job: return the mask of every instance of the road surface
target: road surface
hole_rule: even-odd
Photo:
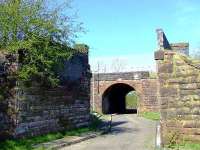
[[[73,145],[60,149],[62,150],[154,150],[155,141],[156,129],[156,122],[139,117],[138,118],[136,114],[125,114],[121,115],[117,115],[113,116],[112,130],[111,133],[104,135]]]

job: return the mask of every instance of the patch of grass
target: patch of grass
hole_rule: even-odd
[[[176,150],[200,150],[200,143],[196,143],[186,142],[178,145],[174,145],[169,149]]]
[[[62,138],[65,136],[60,132],[56,132],[58,133],[50,133],[45,135],[33,137],[31,138],[27,138],[16,140],[7,140],[3,142],[0,142],[0,149],[3,150],[31,150],[33,149],[32,146],[33,145],[41,143],[50,141]]]
[[[158,112],[144,112],[140,114],[140,116],[145,118],[148,119],[156,121],[160,120],[160,113]]]
[[[126,108],[129,109],[137,109],[138,97],[135,91],[133,91],[129,92],[126,96]]]
[[[42,150],[45,148],[41,148],[35,149],[31,146],[36,145],[42,143],[48,142],[59,139],[63,138],[67,136],[78,136],[84,133],[90,132],[92,131],[96,131],[98,130],[98,126],[101,124],[101,120],[100,118],[95,116],[96,115],[92,115],[91,117],[92,121],[90,125],[87,127],[79,128],[71,130],[58,132],[54,133],[51,133],[44,135],[28,138],[21,139],[15,140],[8,140],[1,142],[0,143],[0,150]]]
[[[190,150],[200,150],[200,142],[199,144],[195,143],[186,143],[182,146],[180,146],[181,149]]]

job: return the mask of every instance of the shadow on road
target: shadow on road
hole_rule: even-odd
[[[111,122],[107,122],[107,126],[109,127],[109,132],[107,133],[111,134],[115,134],[114,135],[118,134],[127,133],[135,133],[139,132],[139,129],[137,128],[132,127],[135,125],[133,124],[132,124],[128,121],[112,120]],[[123,116],[122,114],[121,116]]]
[[[126,128],[118,127],[116,128],[112,128],[111,130],[111,134],[116,134],[129,133],[134,133],[139,132],[139,129],[134,129],[134,130],[130,128]]]
[[[112,122],[112,127],[114,127],[127,123],[127,121],[116,121]]]

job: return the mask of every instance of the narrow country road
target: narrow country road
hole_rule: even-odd
[[[136,116],[138,115],[132,114],[125,114],[123,115],[117,115],[113,116],[112,131],[111,133],[92,139],[73,145],[60,149],[62,150],[154,150],[155,141],[156,129],[156,122],[139,117]]]

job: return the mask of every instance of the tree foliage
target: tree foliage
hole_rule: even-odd
[[[75,44],[73,48],[79,52],[84,53],[88,53],[89,47],[88,45],[84,44]]]
[[[73,50],[69,47],[73,39],[76,35],[76,33],[82,30],[80,23],[77,23],[73,20],[74,19],[65,12],[70,9],[69,5],[69,1],[67,0],[59,6],[57,5],[49,5],[50,1],[44,0],[2,0],[0,3],[0,49],[12,53],[18,53],[24,58],[20,60],[21,66],[18,75],[19,79],[26,81],[29,81],[35,78],[43,82],[54,86],[58,84],[59,80],[55,70],[58,66],[61,67],[63,61],[73,55]]]

